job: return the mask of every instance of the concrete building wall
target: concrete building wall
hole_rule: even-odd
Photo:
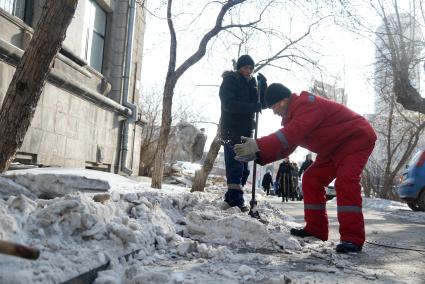
[[[68,30],[66,39],[63,45],[67,52],[58,55],[37,107],[33,120],[18,154],[18,158],[33,157],[33,163],[45,165],[84,168],[95,168],[115,172],[119,171],[121,143],[122,121],[129,117],[129,108],[122,106],[122,76],[125,52],[128,6],[129,1],[125,0],[110,1],[106,0],[95,1],[107,12],[107,24],[104,48],[103,67],[100,72],[87,65],[81,53],[83,40],[81,31],[84,19],[85,8],[88,0],[80,0],[77,9],[76,14]],[[0,92],[0,103],[2,103],[16,66],[33,33],[33,28],[40,17],[44,0],[34,0],[31,27],[19,19],[0,9]],[[143,11],[138,5],[133,44],[132,70],[130,75],[129,102],[139,103],[140,73],[142,60],[143,38],[145,25]],[[138,174],[141,138],[141,123],[132,123],[129,128],[128,151],[126,166],[132,169],[134,174]]]

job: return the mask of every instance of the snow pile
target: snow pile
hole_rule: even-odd
[[[261,202],[262,217],[270,223],[265,225],[241,212],[236,208],[221,211],[221,201],[224,194],[223,190],[215,190],[202,193],[190,193],[188,189],[167,185],[161,190],[151,189],[147,183],[133,181],[113,174],[84,170],[33,169],[5,173],[3,177],[8,179],[2,183],[17,189],[0,201],[0,239],[23,244],[41,249],[40,260],[30,261],[0,254],[0,283],[57,283],[68,279],[132,251],[138,251],[130,265],[123,265],[118,262],[112,262],[112,268],[102,273],[95,283],[115,283],[125,279],[132,279],[133,283],[169,283],[181,282],[181,275],[175,272],[155,270],[155,263],[173,261],[174,258],[197,259],[200,265],[204,262],[217,262],[239,258],[235,253],[238,249],[253,250],[296,251],[301,249],[300,243],[289,235],[289,227],[293,226],[293,219],[265,202]],[[235,281],[248,280],[258,276],[253,268],[243,266],[236,271]],[[34,195],[46,197],[46,192],[56,197],[52,199],[35,199]],[[221,272],[224,279],[231,273]],[[103,193],[95,193],[100,190],[108,190]],[[208,265],[208,271],[212,272],[212,266]]]
[[[116,189],[123,189],[128,187],[135,186],[135,182],[120,176],[92,170],[67,169],[53,168],[36,168],[32,169],[9,171],[3,174],[1,180],[9,179],[9,183],[23,187],[39,197],[48,198],[60,197],[70,193],[83,191],[98,192],[105,192],[113,187]],[[28,196],[25,192],[21,193]],[[0,179],[0,185],[2,184]]]
[[[405,210],[410,210],[406,204],[395,201],[388,200],[377,198],[367,198],[363,197],[363,207],[373,209],[379,211],[384,211]]]
[[[2,177],[0,175],[0,198],[4,199],[5,198],[12,195],[16,196],[20,195],[24,195],[32,199],[36,199],[36,194],[35,194],[27,189],[27,188],[16,183],[12,180],[8,178]]]

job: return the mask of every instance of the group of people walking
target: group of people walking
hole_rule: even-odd
[[[262,186],[267,195],[275,195],[282,198],[282,202],[287,202],[290,200],[294,201],[295,199],[302,200],[302,193],[300,187],[299,179],[303,173],[313,162],[311,154],[306,155],[306,160],[302,164],[300,169],[296,163],[290,161],[288,157],[284,158],[280,164],[277,172],[276,177],[274,183],[270,169],[265,173],[262,180]]]
[[[253,75],[255,63],[249,55],[243,55],[238,59],[235,70],[224,72],[219,94],[221,102],[221,117],[220,124],[221,138],[224,149],[227,183],[227,190],[224,201],[231,207],[238,207],[243,211],[249,211],[244,202],[243,189],[249,175],[247,164],[250,160],[262,166],[288,157],[299,146],[317,154],[315,161],[311,163],[306,171],[302,166],[298,173],[305,171],[302,178],[302,188],[304,200],[305,228],[292,228],[289,233],[300,238],[311,236],[324,241],[328,239],[328,222],[326,209],[325,186],[335,179],[335,188],[337,195],[337,211],[340,228],[341,243],[336,246],[336,251],[342,253],[361,251],[365,240],[365,235],[360,182],[360,176],[375,145],[376,135],[372,127],[365,118],[342,105],[306,91],[296,94],[287,87],[279,83],[267,84],[266,78],[259,73],[256,81]],[[282,128],[266,136],[256,139],[252,138],[256,125],[255,114],[266,108],[272,109],[273,113],[281,117]],[[280,176],[284,184],[291,180],[282,169]]]

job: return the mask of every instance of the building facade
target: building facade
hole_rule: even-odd
[[[313,82],[313,87],[312,85],[311,91],[313,94],[321,96],[328,99],[344,105],[347,106],[347,95],[344,88],[342,88],[336,87],[336,83],[335,86],[321,81],[315,80]]]
[[[27,164],[76,168],[87,168],[119,173],[138,174],[142,120],[138,111],[143,43],[145,26],[144,1],[128,0],[80,0],[60,52],[55,59],[30,127],[15,160]],[[0,102],[2,102],[19,61],[24,51],[29,44],[43,7],[45,0],[0,0]]]

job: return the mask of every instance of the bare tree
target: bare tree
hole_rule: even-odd
[[[151,176],[154,159],[157,148],[156,146],[159,140],[160,124],[160,116],[162,107],[161,100],[160,91],[154,88],[154,89],[147,91],[143,93],[143,105],[141,105],[142,112],[148,122],[143,128],[141,134],[142,138],[140,152],[140,156],[139,175],[146,176]],[[173,105],[172,117],[172,121],[177,122],[187,122],[193,124],[204,120],[204,119],[199,110],[193,109],[190,104],[183,100],[179,100],[176,104]],[[172,161],[177,149],[176,145],[168,145],[165,156],[165,161]],[[169,137],[175,137],[177,128],[175,126],[177,125],[171,125],[170,130]]]
[[[17,150],[21,147],[26,133],[29,127],[45,84],[46,79],[51,69],[53,60],[60,48],[65,37],[67,29],[75,12],[78,0],[47,0],[44,5],[40,19],[35,29],[34,35],[20,62],[17,67],[15,73],[7,91],[0,113],[0,172],[5,171],[13,160]]]
[[[424,5],[422,0],[377,0],[364,2],[381,20],[381,25],[377,28],[357,14],[354,6],[347,2],[340,2],[345,9],[348,21],[341,24],[361,36],[373,35],[373,42],[375,46],[376,56],[374,80],[376,94],[375,107],[376,114],[372,116],[370,120],[378,134],[378,142],[362,176],[362,182],[366,194],[375,195],[385,198],[395,199],[394,184],[403,167],[413,152],[423,141],[422,137],[424,129],[425,100],[420,93],[420,75],[424,58],[425,41],[422,31],[425,21]],[[416,114],[406,110],[417,112]]]
[[[197,50],[185,60],[180,66],[176,67],[177,53],[177,34],[174,25],[174,16],[172,10],[172,0],[168,0],[167,5],[167,19],[170,35],[169,63],[163,91],[163,104],[161,126],[160,133],[155,160],[151,186],[154,188],[161,188],[163,175],[163,164],[165,152],[168,143],[168,139],[171,128],[172,119],[171,115],[174,90],[178,80],[188,69],[202,59],[206,52],[207,45],[211,39],[218,35],[222,31],[239,27],[250,27],[254,26],[261,21],[261,17],[264,11],[268,8],[268,4],[264,5],[256,20],[245,23],[236,23],[232,22],[228,24],[224,24],[224,18],[229,15],[229,11],[238,6],[248,1],[245,0],[230,0],[222,2],[212,1],[207,5],[221,5],[215,21],[214,25],[207,33],[203,35],[199,43]],[[270,0],[269,4],[274,1]]]
[[[396,199],[397,197],[394,191],[395,179],[400,174],[401,170],[417,147],[421,140],[425,125],[425,101],[419,93],[421,64],[423,60],[422,54],[425,44],[420,22],[424,20],[424,14],[419,12],[422,4],[414,0],[409,1],[409,10],[402,10],[397,0],[391,1],[378,0],[373,2],[372,6],[382,20],[382,23],[375,32],[376,57],[374,78],[377,97],[375,104],[376,115],[372,121],[378,136],[377,146],[366,168],[365,178],[377,195],[384,198]]]
[[[384,65],[388,67],[387,71],[392,77],[392,82],[391,86],[398,101],[405,109],[418,112],[425,114],[425,99],[421,95],[419,85],[415,82],[418,78],[418,70],[425,68],[423,51],[425,47],[425,39],[421,29],[425,26],[425,6],[422,0],[375,0],[373,1],[364,1],[364,5],[371,8],[382,21],[381,26],[377,29],[366,20],[356,13],[354,5],[344,1],[340,1],[341,5],[345,10],[346,20],[342,25],[361,36],[367,37],[372,34],[375,38],[373,40],[376,47],[378,60]]]
[[[221,147],[221,140],[220,125],[217,125],[217,130],[216,135],[213,140],[209,148],[209,150],[201,168],[195,172],[195,176],[192,185],[191,192],[198,191],[204,191],[207,179],[213,167],[218,154]]]
[[[141,106],[142,112],[145,117],[147,121],[147,125],[142,128],[142,138],[140,152],[140,156],[139,175],[146,176],[151,176],[151,169],[155,155],[155,146],[158,141],[159,135],[159,120],[161,109],[161,103],[157,92],[153,91],[149,92],[144,92],[143,101],[143,105]]]
[[[423,1],[410,0],[409,4],[410,10],[406,11],[401,11],[398,1],[394,0],[391,6],[384,6],[385,1],[378,1],[376,8],[383,22],[382,31],[377,31],[377,36],[380,40],[385,45],[385,49],[381,48],[381,57],[391,69],[393,80],[393,90],[398,102],[406,109],[418,112],[425,114],[425,98],[422,98],[418,85],[413,82],[418,79],[418,69],[422,66],[424,60],[422,52],[425,47],[425,40],[421,30],[423,26],[425,18]]]
[[[396,178],[400,173],[420,141],[425,129],[425,117],[421,114],[416,113],[403,109],[395,100],[395,95],[387,101],[387,111],[375,115],[371,121],[378,135],[378,141],[374,152],[371,156],[363,177],[365,177],[364,184],[377,195],[382,198],[393,199],[398,199],[393,189],[397,182]]]

